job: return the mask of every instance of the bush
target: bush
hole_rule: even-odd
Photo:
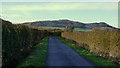
[[[107,30],[93,29],[92,31],[86,32],[64,32],[62,33],[62,37],[67,38],[65,39],[69,39],[75,41],[79,44],[79,46],[84,48],[90,51],[91,52],[95,53],[99,55],[112,60],[118,63],[120,63],[120,50],[119,52],[120,46],[120,29],[111,29]]]
[[[27,56],[32,50],[33,46],[34,46],[38,43],[39,43],[41,39],[45,37],[47,35],[47,31],[41,30],[30,28],[27,26],[21,24],[17,25],[15,25],[11,23],[8,21],[1,20],[3,21],[1,21],[2,23],[2,28],[3,26],[2,35],[2,58],[3,56],[2,61],[2,67],[5,68],[3,67],[7,68],[11,67],[13,68],[21,61],[26,57],[27,57]]]

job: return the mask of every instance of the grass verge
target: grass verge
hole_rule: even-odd
[[[27,57],[26,60],[19,64],[17,68],[30,67],[36,67],[41,66],[45,66],[45,63],[47,55],[48,41],[48,37],[47,37],[43,39],[40,43],[36,45],[34,50],[33,51],[30,55],[30,56]]]
[[[67,45],[73,49],[78,53],[83,56],[87,59],[89,60],[98,66],[120,66],[120,65],[117,64],[111,61],[99,56],[96,54],[90,53],[89,51],[79,47],[79,46],[76,45],[68,41],[61,38],[61,37],[57,38]]]

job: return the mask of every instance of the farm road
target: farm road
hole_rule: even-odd
[[[66,45],[59,40],[58,39],[57,37],[51,37],[49,38],[48,47],[48,55],[46,63],[47,66],[95,66],[95,65],[86,60],[86,59],[77,53],[71,48]]]

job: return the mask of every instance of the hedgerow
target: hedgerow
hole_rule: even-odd
[[[104,30],[96,29],[91,30],[93,31],[83,32],[64,32],[62,33],[62,37],[66,38],[67,39],[73,40],[73,41],[77,42],[77,43],[79,46],[84,48],[90,51],[90,52],[98,54],[100,56],[102,56],[106,58],[116,62],[119,63],[120,63],[120,29],[110,29]]]
[[[2,24],[2,30],[3,28],[2,33],[2,67],[5,68],[3,67],[7,68],[11,67],[13,68],[26,57],[28,56],[33,49],[33,45],[34,46],[42,40],[40,39],[42,39],[49,34],[48,33],[48,32],[44,30],[40,30],[31,28],[27,26],[21,24],[17,24],[17,25],[10,23],[12,22],[2,20],[1,22]]]

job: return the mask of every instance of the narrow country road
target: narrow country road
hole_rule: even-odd
[[[59,40],[58,39],[57,37],[51,37],[49,38],[48,47],[48,55],[46,65],[49,66],[95,66],[95,65],[91,63],[84,58],[78,54],[72,49],[63,43]]]

